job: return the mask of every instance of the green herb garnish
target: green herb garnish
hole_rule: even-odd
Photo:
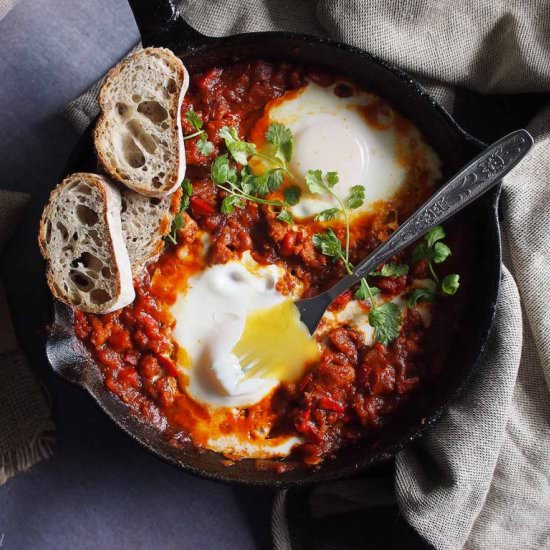
[[[283,190],[284,198],[288,205],[292,206],[297,205],[299,201],[301,196],[301,190],[298,186],[294,185],[287,188]]]
[[[375,277],[398,277],[407,274],[409,270],[409,266],[406,264],[398,264],[388,263],[383,265],[381,269],[377,271],[370,272],[369,275]]]
[[[371,301],[371,308],[369,312],[369,324],[375,329],[375,339],[384,345],[387,345],[399,336],[401,320],[401,315],[400,308],[394,303],[390,301],[386,302],[381,305],[375,306],[374,301]]]
[[[442,226],[436,226],[426,233],[423,239],[415,248],[412,255],[412,261],[415,262],[424,259],[428,261],[428,267],[433,278],[436,283],[438,291],[443,295],[447,296],[454,295],[459,287],[459,274],[454,274],[448,275],[441,281],[434,268],[434,264],[439,264],[445,261],[452,253],[448,245],[442,242],[446,235]]]
[[[314,217],[316,221],[328,221],[334,219],[339,215],[342,214],[344,218],[346,230],[345,250],[344,254],[345,262],[349,261],[350,224],[349,217],[349,211],[358,208],[363,204],[365,196],[365,189],[362,185],[353,186],[350,191],[350,195],[345,201],[341,199],[333,189],[339,180],[339,176],[337,172],[327,172],[323,175],[321,170],[307,170],[305,177],[305,181],[308,188],[311,193],[320,195],[329,194],[335,199],[339,206],[338,208],[330,208],[322,211]]]
[[[376,340],[385,345],[387,345],[399,335],[399,327],[401,323],[401,313],[399,307],[395,304],[391,302],[386,302],[378,306],[373,298],[380,292],[378,288],[369,286],[365,278],[361,278],[359,286],[355,293],[357,299],[370,301],[369,324],[374,328]],[[315,246],[326,256],[342,260],[344,266],[349,274],[353,274],[353,266],[346,258],[340,241],[332,229],[328,229],[327,232],[314,234],[312,238]]]
[[[291,212],[286,209],[284,209],[277,215],[277,219],[291,225],[294,223],[294,219]]]
[[[193,189],[190,179],[185,178],[181,185],[182,192],[182,197],[179,209],[172,222],[170,233],[165,236],[165,240],[177,246],[177,234],[178,230],[184,227],[184,218],[182,214],[189,206],[190,198],[193,193]]]
[[[412,309],[418,302],[433,302],[435,299],[435,294],[430,290],[426,288],[417,288],[412,290],[409,294],[409,296],[407,304],[408,308]]]
[[[341,259],[349,274],[352,274],[352,268],[344,255],[340,241],[332,229],[328,229],[325,233],[318,233],[312,236],[313,244],[321,251],[323,255],[337,259]]]
[[[283,191],[284,201],[278,200],[269,200],[264,197],[280,188],[286,175],[293,181],[293,176],[288,168],[288,164],[292,158],[293,144],[293,139],[291,131],[283,125],[278,123],[271,123],[265,134],[266,141],[271,145],[268,152],[259,152],[254,144],[240,139],[235,127],[224,127],[220,129],[219,136],[223,139],[229,155],[225,154],[216,158],[211,166],[211,178],[213,183],[229,194],[232,199],[226,198],[222,203],[221,212],[227,214],[233,212],[235,207],[243,208],[245,201],[253,202],[280,207],[292,206],[298,203],[301,193],[299,187],[293,185]],[[265,161],[269,167],[261,174],[254,174],[249,166],[249,162],[252,157],[256,157]],[[282,210],[277,218],[287,223],[293,223],[293,219],[289,210]],[[241,166],[239,171],[232,161]]]
[[[225,154],[216,158],[211,166],[211,178],[214,184],[215,184],[231,196],[236,197],[231,201],[227,201],[225,205],[224,213],[231,213],[234,206],[238,205],[235,199],[246,200],[253,202],[282,207],[286,204],[277,200],[268,200],[258,196],[254,193],[265,195],[264,188],[270,185],[268,176],[261,175],[260,180],[248,171],[241,170],[239,173],[230,163],[227,155]],[[273,183],[273,179],[269,180]]]
[[[441,283],[441,291],[443,295],[449,296],[454,295],[457,291],[459,287],[459,274],[451,274],[444,277]]]
[[[329,221],[337,217],[337,215],[342,211],[338,208],[331,208],[322,211],[314,217],[315,221],[319,221],[324,222]]]
[[[214,148],[213,143],[209,141],[206,133],[203,128],[203,121],[199,115],[193,110],[189,110],[184,114],[187,120],[196,131],[191,134],[184,136],[183,139],[186,140],[199,136],[199,138],[196,143],[196,148],[202,155],[207,156],[213,152]]]
[[[196,143],[196,147],[203,156],[209,156],[213,152],[214,148],[213,143],[209,141],[205,133],[203,133],[199,138]]]
[[[273,155],[286,166],[291,161],[293,152],[294,142],[292,132],[287,127],[279,123],[275,122],[270,124],[265,134],[265,140],[273,146]]]
[[[350,188],[350,196],[346,200],[346,206],[350,209],[356,209],[360,207],[364,203],[365,197],[365,187],[361,185],[357,185]]]
[[[370,286],[366,281],[366,279],[362,278],[358,287],[354,295],[356,299],[366,301],[370,296],[374,297],[380,294],[380,288]]]

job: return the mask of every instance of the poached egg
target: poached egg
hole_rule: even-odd
[[[354,214],[370,210],[376,202],[388,200],[403,187],[412,168],[421,169],[427,174],[428,182],[433,184],[441,175],[439,158],[414,126],[406,121],[386,103],[373,94],[358,89],[351,84],[345,83],[351,93],[348,98],[337,95],[338,86],[343,86],[341,81],[331,86],[325,87],[312,82],[297,90],[291,90],[266,106],[267,123],[276,122],[282,123],[292,131],[294,138],[294,152],[290,167],[302,190],[302,197],[299,203],[290,208],[295,218],[307,218],[329,208],[339,207],[337,201],[329,194],[320,196],[310,194],[305,183],[304,175],[311,169],[338,173],[339,179],[333,190],[343,200],[348,197],[353,186],[362,184],[365,188],[365,202]],[[267,124],[264,117],[258,124],[258,130],[252,132],[253,139],[262,135],[261,128]]]

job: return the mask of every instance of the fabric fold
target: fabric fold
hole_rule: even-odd
[[[531,155],[505,179],[502,197],[502,226],[508,249],[497,313],[487,350],[467,388],[423,439],[408,447],[397,457],[395,487],[401,513],[429,543],[440,549],[471,548],[536,549],[550,546],[550,338],[550,316],[546,312],[550,291],[547,279],[550,266],[550,95],[549,104],[528,127],[538,141]],[[464,1],[396,0],[299,0],[295,2],[270,0],[186,0],[179,2],[181,15],[197,30],[211,36],[263,30],[290,30],[332,37],[364,49],[410,72],[421,80],[449,112],[453,111],[455,85],[486,94],[550,92],[550,4],[545,0]],[[371,507],[381,495],[370,483],[365,491],[353,480],[327,484],[312,491],[312,512],[318,517]],[[276,497],[272,525],[276,549],[292,547],[285,516],[286,502],[293,494],[282,492]],[[74,102],[70,110],[80,109],[73,119],[81,130],[96,114],[95,89]]]

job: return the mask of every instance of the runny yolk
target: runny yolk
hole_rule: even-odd
[[[301,322],[299,311],[292,300],[286,300],[271,307],[255,311],[248,316],[242,335],[232,351],[237,356],[242,367],[245,371],[244,379],[255,377],[274,378],[284,382],[293,382],[300,378],[306,366],[310,363],[318,359],[320,354],[318,345],[309,333],[306,326]]]

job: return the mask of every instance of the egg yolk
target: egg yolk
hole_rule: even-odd
[[[233,353],[238,357],[241,367],[245,370],[244,379],[255,377],[273,378],[285,382],[292,382],[301,377],[305,366],[319,358],[319,347],[308,331],[307,327],[301,322],[299,311],[293,301],[286,300],[273,306],[252,312],[248,317],[241,337],[233,349]]]

